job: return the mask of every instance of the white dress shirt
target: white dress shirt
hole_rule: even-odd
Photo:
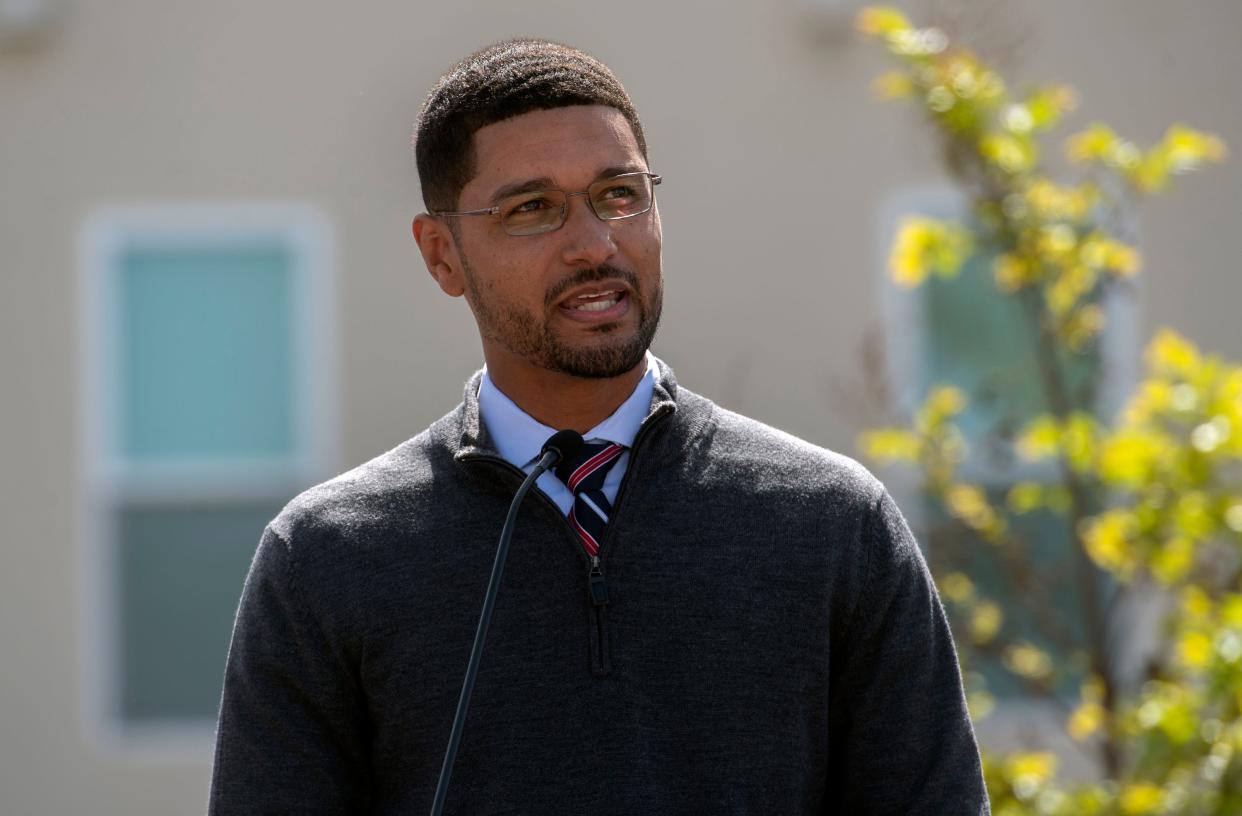
[[[495,386],[485,367],[478,394],[480,416],[500,456],[528,474],[532,472],[545,442],[558,430],[540,423],[525,412]],[[609,441],[626,447],[606,476],[602,489],[610,503],[614,503],[630,457],[630,450],[638,431],[650,408],[657,371],[654,357],[649,351],[646,355],[647,368],[631,395],[607,418],[583,435],[586,441]],[[573,493],[551,472],[544,472],[535,483],[567,516],[573,504]]]

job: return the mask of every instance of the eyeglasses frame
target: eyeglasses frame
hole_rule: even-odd
[[[654,187],[662,183],[662,175],[644,171],[637,171],[608,177],[592,183],[591,187],[601,183],[634,176],[647,176],[650,180],[652,188],[651,198],[647,207],[642,211],[609,218],[605,218],[598,213],[588,200],[588,208],[601,221],[621,220],[638,216],[650,212],[655,200]],[[505,230],[506,234],[518,237],[546,234],[558,230],[564,226],[568,217],[569,199],[574,196],[588,196],[590,192],[589,186],[587,190],[572,192],[551,188],[530,192],[560,192],[566,197],[561,209],[561,218],[556,227],[538,232],[514,234]],[[498,204],[491,207],[466,211],[435,211],[429,210],[428,214],[437,217],[453,217],[489,215],[499,217],[501,208]]]

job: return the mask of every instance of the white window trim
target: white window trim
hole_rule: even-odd
[[[125,498],[155,504],[180,502],[190,498],[217,501],[288,495],[335,472],[339,457],[336,309],[337,250],[331,223],[317,208],[299,202],[223,202],[207,204],[168,203],[103,207],[89,216],[79,233],[80,309],[79,364],[79,422],[82,456],[78,512],[81,571],[79,575],[80,689],[85,734],[98,749],[145,762],[201,761],[213,746],[215,723],[199,720],[135,724],[123,721],[118,714],[120,640],[117,562],[111,508]],[[292,252],[294,276],[293,328],[297,353],[294,390],[296,410],[295,459],[281,462],[254,461],[173,462],[137,467],[122,461],[114,446],[118,349],[117,254],[134,246],[161,247],[228,245],[251,240],[278,241]]]

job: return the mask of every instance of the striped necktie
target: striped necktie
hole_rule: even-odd
[[[607,473],[625,450],[624,446],[609,442],[587,442],[577,456],[556,466],[554,473],[573,493],[574,499],[568,518],[571,525],[578,534],[588,554],[596,557],[612,508],[602,489]]]

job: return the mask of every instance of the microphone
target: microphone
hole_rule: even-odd
[[[583,437],[575,431],[567,429],[557,432],[544,443],[538,463],[520,486],[513,499],[501,534],[457,708],[431,811],[432,816],[442,816],[453,764],[460,742],[467,710],[477,673],[483,647],[519,507],[530,488],[543,473],[565,459],[575,456],[585,444]]]
[[[548,453],[556,451],[557,457],[547,467],[553,467],[557,463],[575,457],[585,444],[583,437],[573,430],[568,429],[559,431],[547,440],[540,451],[545,457]]]

